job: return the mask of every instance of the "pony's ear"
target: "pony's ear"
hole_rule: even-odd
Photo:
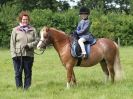
[[[48,26],[46,29],[46,32],[48,32],[50,28]]]

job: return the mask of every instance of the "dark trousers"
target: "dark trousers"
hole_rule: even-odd
[[[15,72],[15,76],[16,86],[17,88],[22,87],[23,88],[24,86],[24,89],[28,89],[30,87],[31,83],[32,71],[32,67],[34,59],[33,57],[23,56],[21,57],[14,57],[13,60],[14,68]],[[24,74],[25,76],[24,81],[24,85],[23,87],[22,75],[24,69]]]

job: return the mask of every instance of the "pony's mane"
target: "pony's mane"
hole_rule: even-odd
[[[46,31],[48,29],[58,32],[62,34],[66,34],[64,31],[56,29],[57,28],[50,27],[50,28],[46,26],[45,26],[40,30],[45,30]]]
[[[50,29],[62,34],[66,35],[66,33],[64,31],[56,29],[57,28],[53,28],[51,27]]]
[[[47,27],[45,26],[39,31],[42,32],[47,30]]]

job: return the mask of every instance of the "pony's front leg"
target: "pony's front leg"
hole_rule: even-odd
[[[67,67],[66,65],[67,75],[67,88],[70,88],[71,87],[71,83],[73,72],[73,67],[69,65]]]
[[[75,74],[73,69],[72,80],[72,84],[74,85],[78,84],[76,82],[76,79]]]

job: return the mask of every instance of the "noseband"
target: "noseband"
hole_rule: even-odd
[[[46,43],[44,40],[38,40],[42,42],[41,47],[41,48],[45,49],[47,44]]]
[[[44,40],[38,40],[41,41],[45,46],[46,44]]]

